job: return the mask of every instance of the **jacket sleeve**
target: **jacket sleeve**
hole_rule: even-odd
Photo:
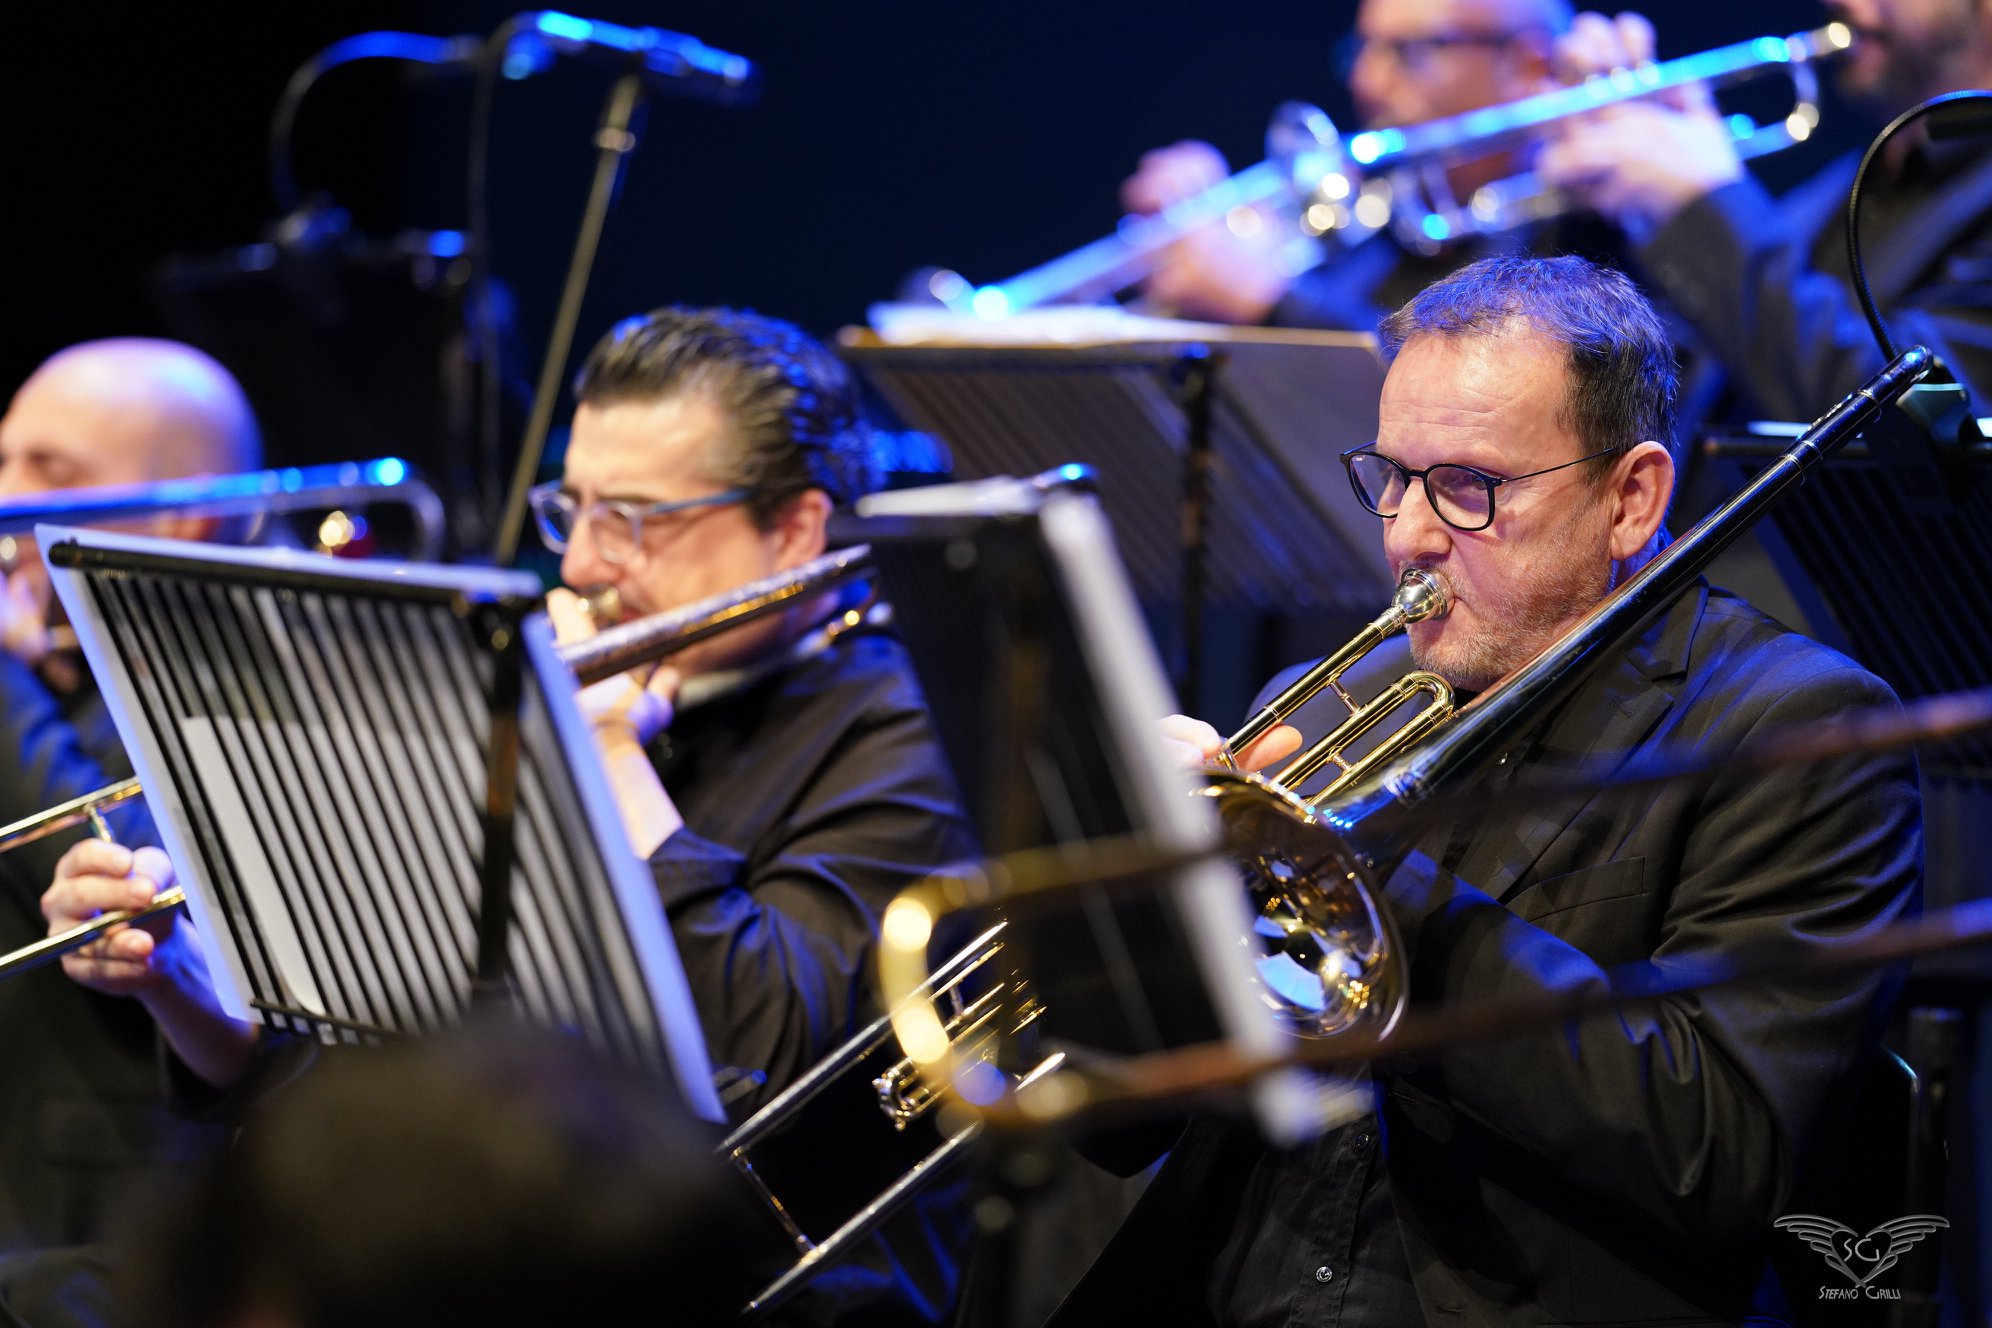
[[[1622,1006],[1616,1012],[1444,1052],[1405,1071],[1403,1077],[1566,1182],[1645,1214],[1671,1235],[1700,1244],[1755,1238],[1781,1210],[1833,1095],[1875,1043],[1898,976],[1863,970],[1790,976]],[[1808,957],[1875,933],[1914,906],[1921,873],[1920,809],[1913,760],[1890,753],[1808,773],[1724,774],[1700,790],[1674,790],[1686,809],[1676,862],[1648,856],[1642,863],[1658,912],[1651,958],[1613,975],[1581,949],[1416,855],[1395,872],[1385,890],[1407,934],[1414,1000],[1451,1003],[1602,989],[1609,980],[1684,979],[1767,946]],[[1705,741],[1724,743],[1893,699],[1873,676],[1844,664],[1770,696],[1751,718],[1717,713]]]
[[[670,837],[650,860],[716,1064],[766,1076],[747,1106],[757,1106],[840,1043],[873,1008],[871,961],[879,917],[896,892],[942,866],[969,857],[970,839],[932,731],[918,712],[902,711],[864,721],[851,730],[787,816],[745,854],[684,829]]]
[[[7,738],[0,746],[0,820],[9,822],[92,792],[130,775],[131,770],[105,714],[94,714],[93,734],[80,731],[34,669],[13,655],[0,650],[0,730]],[[83,831],[70,831],[26,844],[0,857],[0,877],[30,912],[39,915],[39,897],[53,879],[55,865],[62,853]],[[127,809],[113,815],[113,824],[122,842],[153,843],[153,831],[141,808],[127,803]]]
[[[1637,255],[1649,277],[1690,321],[1753,410],[1773,419],[1813,420],[1883,366],[1883,357],[1852,290],[1841,275],[1812,266],[1813,235],[1795,227],[1759,183],[1749,177],[1714,191],[1687,208],[1658,231]],[[1925,281],[1883,310],[1897,346],[1924,344],[1937,353],[1983,406],[1992,387],[1992,256],[1982,225],[1941,257]]]

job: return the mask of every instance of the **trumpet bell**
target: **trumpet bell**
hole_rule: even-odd
[[[1297,1036],[1323,1039],[1361,1028],[1381,1034],[1395,1026],[1405,1002],[1401,943],[1394,924],[1366,884],[1358,860],[1320,813],[1289,789],[1253,773],[1211,770],[1196,794],[1213,803],[1249,900],[1253,921],[1250,939],[1263,997]]]

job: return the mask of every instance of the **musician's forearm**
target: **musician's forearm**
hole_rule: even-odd
[[[154,1019],[169,1047],[199,1078],[218,1088],[233,1087],[247,1072],[261,1032],[260,1026],[236,1020],[222,1008],[197,945],[160,946],[157,960],[163,980],[136,994]],[[191,935],[191,929],[183,926],[180,930]]]
[[[633,734],[601,734],[603,761],[631,848],[638,858],[647,860],[683,823],[683,818],[663,786],[652,763]]]

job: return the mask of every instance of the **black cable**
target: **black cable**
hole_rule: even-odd
[[[272,115],[268,145],[270,184],[281,216],[298,209],[303,199],[297,181],[292,149],[296,119],[309,90],[327,73],[338,66],[366,59],[393,59],[429,65],[464,64],[474,58],[483,43],[472,37],[445,38],[394,31],[360,33],[334,43],[307,59],[291,76]]]
[[[1859,205],[1865,178],[1872,164],[1893,136],[1909,125],[1943,107],[1963,101],[1992,101],[1992,91],[1962,90],[1933,97],[1905,111],[1888,124],[1869,145],[1860,161],[1848,198],[1846,218],[1846,231],[1851,278],[1867,321],[1885,358],[1892,361],[1898,352],[1879,313],[1866,278],[1859,244]],[[1969,124],[1959,126],[1965,132],[1983,132],[1978,126],[1988,123],[1986,116],[1971,116]]]

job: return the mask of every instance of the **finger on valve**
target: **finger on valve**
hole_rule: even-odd
[[[1258,771],[1285,760],[1299,750],[1303,740],[1300,732],[1290,725],[1280,724],[1268,731],[1235,756],[1237,764],[1245,770]]]
[[[1171,761],[1181,768],[1193,770],[1215,765],[1250,771],[1259,770],[1292,755],[1301,746],[1301,734],[1290,725],[1277,725],[1238,753],[1230,751],[1223,736],[1208,723],[1184,715],[1173,715],[1156,722]]]

